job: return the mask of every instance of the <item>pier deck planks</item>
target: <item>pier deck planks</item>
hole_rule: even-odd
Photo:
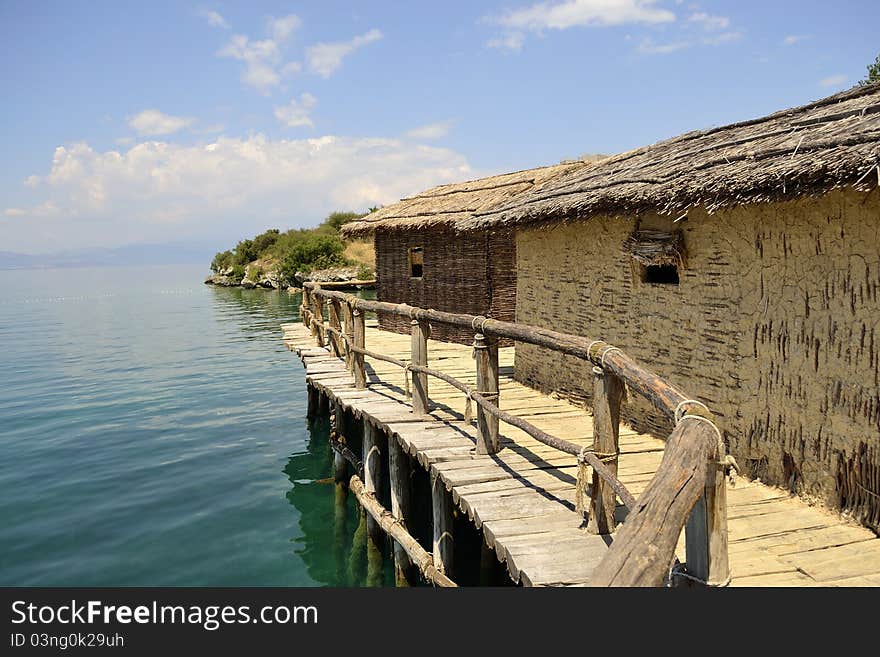
[[[391,364],[366,358],[368,389],[357,390],[342,361],[316,345],[313,337],[301,323],[282,325],[284,344],[302,358],[308,381],[358,417],[366,417],[393,437],[426,469],[439,475],[459,510],[474,522],[514,580],[528,586],[585,585],[607,549],[608,538],[585,533],[574,509],[574,486],[577,475],[576,459],[542,444],[518,429],[501,423],[501,451],[494,455],[475,455],[476,426],[464,422],[465,397],[461,392],[434,378],[428,379],[432,411],[427,418],[414,417],[405,394],[403,370]],[[826,509],[814,507],[784,491],[740,478],[735,486],[727,486],[731,586],[880,586],[880,540],[871,532]],[[538,392],[512,380],[514,348],[499,349],[500,408],[520,416],[549,433],[586,446],[592,443],[592,418],[583,408]],[[664,442],[621,425],[619,476],[635,497],[639,496],[657,469],[663,453]],[[429,340],[427,364],[473,386],[477,375],[470,347]],[[368,320],[365,341],[368,349],[407,361],[410,356],[410,336],[381,331]],[[684,561],[683,536],[677,552]]]

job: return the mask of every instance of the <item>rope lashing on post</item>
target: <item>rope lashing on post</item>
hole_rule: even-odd
[[[406,364],[404,368],[404,380],[405,398],[410,399],[412,395],[411,393],[410,376],[410,372],[413,372],[410,361],[404,361]]]
[[[470,391],[466,393],[466,399],[464,415],[464,420],[466,423],[470,423],[474,420],[473,411],[473,397],[474,391]],[[496,405],[499,398],[499,392],[483,392],[477,391],[477,393],[487,401],[495,403]]]
[[[729,575],[723,580],[718,582],[706,580],[687,573],[686,569],[684,564],[679,563],[670,569],[670,579],[673,577],[680,577],[684,579],[698,583],[707,587],[727,587],[731,582],[731,576]]]
[[[684,400],[677,405],[675,412],[676,424],[689,419],[703,422],[709,424],[714,430],[718,438],[719,452],[726,449],[724,443],[721,431],[711,419],[697,414],[684,414],[683,406],[687,404],[693,404],[701,407],[708,412],[706,405],[696,400]],[[736,475],[740,473],[740,469],[734,457],[730,454],[727,454],[717,461],[718,466],[723,469],[728,478],[730,485],[735,487],[736,481]]]
[[[685,399],[677,405],[674,411],[674,420],[676,424],[679,422],[687,411],[685,406],[692,405],[698,406],[704,410],[707,414],[711,414],[709,408],[703,403],[698,400],[690,399]]]
[[[576,512],[580,514],[584,513],[586,509],[585,501],[584,500],[588,483],[587,471],[589,464],[586,459],[586,454],[591,453],[603,463],[608,463],[616,461],[619,455],[619,452],[607,453],[596,452],[594,448],[590,447],[584,447],[577,456],[578,468],[575,495],[575,504]]]
[[[616,347],[612,346],[608,346],[602,353],[600,360],[600,366],[605,370],[605,359],[607,355],[611,352],[616,351],[622,354],[622,350]]]

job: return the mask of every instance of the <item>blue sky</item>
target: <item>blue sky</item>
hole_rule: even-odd
[[[390,202],[435,184],[552,163],[590,153],[615,153],[691,130],[749,118],[825,96],[855,84],[880,51],[878,2],[679,2],[675,0],[510,0],[499,2],[161,2],[0,2],[0,81],[4,90],[0,126],[0,250],[37,253],[70,248],[178,241],[220,246],[264,229],[314,225],[332,209],[359,209]]]

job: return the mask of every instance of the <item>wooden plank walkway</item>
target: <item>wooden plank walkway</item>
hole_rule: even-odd
[[[389,363],[366,358],[369,388],[357,391],[342,361],[318,346],[302,323],[282,325],[284,344],[302,358],[308,381],[357,417],[367,415],[405,448],[427,470],[440,476],[458,508],[474,522],[514,580],[528,586],[585,585],[607,549],[608,538],[585,533],[574,509],[574,486],[577,475],[576,458],[544,445],[513,426],[501,424],[501,450],[497,455],[475,455],[476,427],[464,421],[465,396],[449,385],[431,377],[428,385],[433,409],[428,419],[414,418],[405,395],[403,370]],[[880,586],[880,540],[871,531],[825,509],[812,506],[782,490],[739,478],[735,486],[728,485],[729,550],[732,586]],[[549,433],[586,446],[592,443],[592,417],[581,407],[550,397],[513,381],[513,348],[500,349],[500,406]],[[664,442],[621,425],[619,477],[637,498],[642,492],[661,461]],[[429,341],[429,366],[474,386],[475,369],[469,346]],[[367,322],[366,346],[369,350],[407,360],[410,354],[410,337],[379,330],[374,322]],[[676,553],[684,562],[683,538]]]

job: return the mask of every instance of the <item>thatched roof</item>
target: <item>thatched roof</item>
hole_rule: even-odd
[[[775,201],[805,195],[818,195],[848,185],[865,191],[880,185],[880,84],[852,89],[804,106],[780,111],[766,117],[703,131],[695,131],[659,143],[607,158],[592,166],[579,166],[501,205],[479,211],[456,227],[463,230],[582,219],[598,214],[620,214],[647,211],[681,215],[691,206],[704,206],[710,213],[723,207],[746,203]]]
[[[359,220],[344,225],[340,231],[344,238],[366,237],[377,229],[399,230],[409,228],[438,227],[456,228],[459,223],[472,217],[475,212],[487,210],[506,202],[519,195],[568,171],[588,165],[585,161],[580,160],[554,165],[488,177],[465,182],[438,186],[380,209]]]

